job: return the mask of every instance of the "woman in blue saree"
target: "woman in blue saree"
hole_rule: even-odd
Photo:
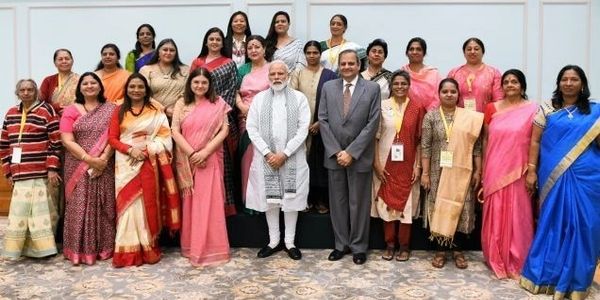
[[[589,101],[590,93],[586,75],[580,67],[568,64],[558,73],[557,86],[550,103],[542,104],[534,120],[527,175],[528,190],[532,193],[538,182],[541,207],[536,235],[523,269],[520,285],[534,294],[541,293],[553,295],[554,299],[585,299],[589,293],[600,252],[600,105]]]

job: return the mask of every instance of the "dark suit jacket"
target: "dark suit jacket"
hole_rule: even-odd
[[[381,108],[380,89],[379,84],[362,79],[359,75],[353,94],[347,117],[343,117],[343,79],[337,79],[326,82],[322,88],[318,115],[321,135],[325,148],[324,166],[328,169],[340,169],[344,168],[337,164],[336,155],[339,151],[345,150],[355,159],[348,169],[358,172],[367,172],[372,170],[372,164],[374,156],[374,139],[379,126]]]

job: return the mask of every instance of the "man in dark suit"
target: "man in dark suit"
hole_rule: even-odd
[[[366,260],[369,236],[372,174],[372,165],[374,157],[374,139],[379,126],[381,107],[379,84],[362,79],[359,75],[360,63],[356,50],[344,50],[339,55],[338,61],[341,78],[325,83],[322,90],[318,114],[322,139],[325,147],[324,165],[328,170],[330,211],[335,239],[335,248],[328,257],[329,260],[338,260],[352,250],[354,263],[363,264]]]

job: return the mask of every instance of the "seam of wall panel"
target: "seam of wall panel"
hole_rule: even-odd
[[[108,7],[141,7],[139,6],[148,7],[191,7],[214,6],[232,6],[231,1],[203,1],[199,2],[187,1],[159,2],[144,1],[142,2],[124,1],[122,2],[79,2],[75,3],[71,2],[38,3],[26,4],[29,9],[60,8],[85,8]]]
[[[543,68],[542,64],[543,62],[544,46],[543,48],[544,42],[544,21],[543,4],[541,0],[538,4],[538,12],[539,16],[538,17],[539,23],[538,25],[539,29],[539,33],[540,39],[539,37],[538,52],[539,54],[538,59],[537,74],[538,78],[537,83],[537,89],[540,101],[545,101],[545,99],[542,99],[543,95],[542,90],[542,81],[543,77],[542,74]]]
[[[322,5],[345,4],[363,4],[367,5],[372,4],[478,4],[485,5],[508,4],[526,4],[526,0],[496,0],[492,1],[472,0],[421,0],[423,1],[415,0],[373,0],[369,1],[361,0],[309,0],[309,4],[314,5]]]

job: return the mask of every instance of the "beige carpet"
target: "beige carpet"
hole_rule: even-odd
[[[370,251],[367,263],[361,266],[353,265],[350,255],[337,263],[326,260],[329,250],[304,250],[302,261],[292,261],[282,252],[266,259],[255,258],[257,249],[232,249],[232,260],[225,265],[209,268],[194,268],[181,256],[176,248],[167,249],[161,261],[154,265],[116,269],[111,266],[110,260],[97,263],[93,266],[73,266],[61,256],[45,259],[26,259],[16,262],[0,261],[0,299],[449,299],[454,300],[471,299],[475,300],[494,299],[551,299],[543,295],[532,295],[520,288],[516,282],[511,280],[495,280],[483,262],[481,252],[466,253],[471,265],[467,270],[459,270],[449,261],[445,268],[440,270],[433,268],[430,263],[432,252],[414,251],[409,262],[384,261],[380,258],[381,250]],[[599,285],[594,285],[590,299],[600,298]],[[5,219],[0,219],[0,235],[6,223]]]

